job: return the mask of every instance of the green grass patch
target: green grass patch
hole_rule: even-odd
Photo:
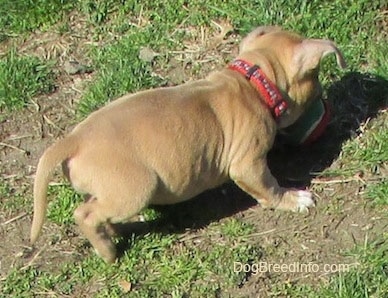
[[[75,193],[73,189],[66,185],[50,186],[48,194],[49,198],[47,217],[49,220],[59,225],[69,225],[74,223],[73,213],[75,209],[83,200],[79,194]]]
[[[66,273],[68,272],[61,272],[61,274],[52,274],[52,272],[47,272],[41,271],[37,269],[31,268],[23,270],[14,270],[8,275],[7,280],[4,284],[2,288],[2,295],[10,297],[35,297],[34,291],[41,293],[56,287],[60,287],[62,295],[70,294],[72,289],[72,285]]]
[[[69,10],[74,7],[75,1],[67,0],[37,0],[33,1],[27,0],[17,0],[13,1],[5,0],[0,0],[0,42],[10,36],[32,31],[36,29],[46,29],[57,22],[62,19]]]
[[[55,87],[54,81],[55,77],[52,70],[52,66],[49,62],[40,60],[39,58],[31,56],[24,56],[17,54],[16,50],[10,50],[0,61],[0,109],[4,108],[9,109],[14,109],[23,107],[35,96],[52,92]]]
[[[381,206],[388,206],[388,181],[386,177],[385,179],[378,183],[374,183],[367,185],[365,192],[365,194],[366,198],[372,200],[376,207]]]
[[[129,92],[135,92],[139,90],[158,86],[163,82],[160,78],[152,75],[152,68],[150,63],[142,61],[138,58],[140,46],[147,43],[143,36],[138,34],[133,34],[124,38],[119,42],[101,49],[94,49],[93,56],[95,60],[95,66],[99,74],[94,82],[85,93],[79,106],[79,111],[85,116],[102,105],[108,100],[112,99]]]
[[[382,115],[378,122],[373,124],[359,136],[346,142],[342,149],[342,157],[344,161],[343,167],[347,174],[348,175],[353,175],[362,171],[373,174],[377,174],[380,168],[386,164],[388,160],[388,122],[387,124],[388,114]]]
[[[231,218],[231,219],[222,224],[221,227],[222,234],[227,236],[231,238],[243,237],[248,235],[254,232],[254,227],[251,225],[240,221],[234,218]]]
[[[356,268],[348,272],[342,273],[332,279],[329,285],[321,289],[320,293],[322,297],[345,298],[383,297],[388,297],[388,234],[383,234],[381,238],[378,242],[370,243],[366,243],[363,247],[359,247],[352,253],[358,258],[360,265]]]

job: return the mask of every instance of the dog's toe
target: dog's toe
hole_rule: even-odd
[[[314,207],[315,205],[315,203],[312,196],[312,193],[308,191],[304,190],[299,190],[295,192],[295,194],[297,197],[297,202],[296,211],[303,212],[307,212],[310,207]]]

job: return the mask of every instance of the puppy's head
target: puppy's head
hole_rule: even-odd
[[[287,101],[289,107],[287,111],[281,118],[279,122],[279,127],[283,128],[291,125],[298,119],[309,104],[322,95],[322,89],[318,78],[320,62],[322,58],[329,54],[335,54],[338,66],[342,68],[347,67],[342,54],[333,42],[328,40],[314,39],[305,39],[294,33],[283,31],[280,27],[272,26],[257,28],[241,41],[240,52],[238,58],[246,60],[254,64],[259,65],[266,74],[277,86]]]

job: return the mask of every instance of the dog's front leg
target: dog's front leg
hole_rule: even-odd
[[[314,206],[314,202],[312,198],[312,194],[308,191],[304,190],[289,189],[280,187],[276,179],[274,178],[269,169],[265,158],[260,158],[240,163],[238,167],[235,167],[231,173],[231,177],[238,186],[258,201],[260,205],[266,208],[273,208],[282,210],[305,211],[310,207]]]

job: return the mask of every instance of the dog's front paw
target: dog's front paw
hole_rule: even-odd
[[[309,208],[314,207],[315,203],[313,199],[312,193],[306,190],[296,190],[292,189],[294,190],[287,190],[283,198],[283,203],[289,208],[284,208],[290,210],[297,212],[305,212],[309,210]]]
[[[304,190],[298,190],[294,192],[296,192],[297,199],[297,203],[296,210],[294,211],[304,212],[308,211],[309,208],[315,206],[315,203],[313,199],[312,193],[308,191]]]

